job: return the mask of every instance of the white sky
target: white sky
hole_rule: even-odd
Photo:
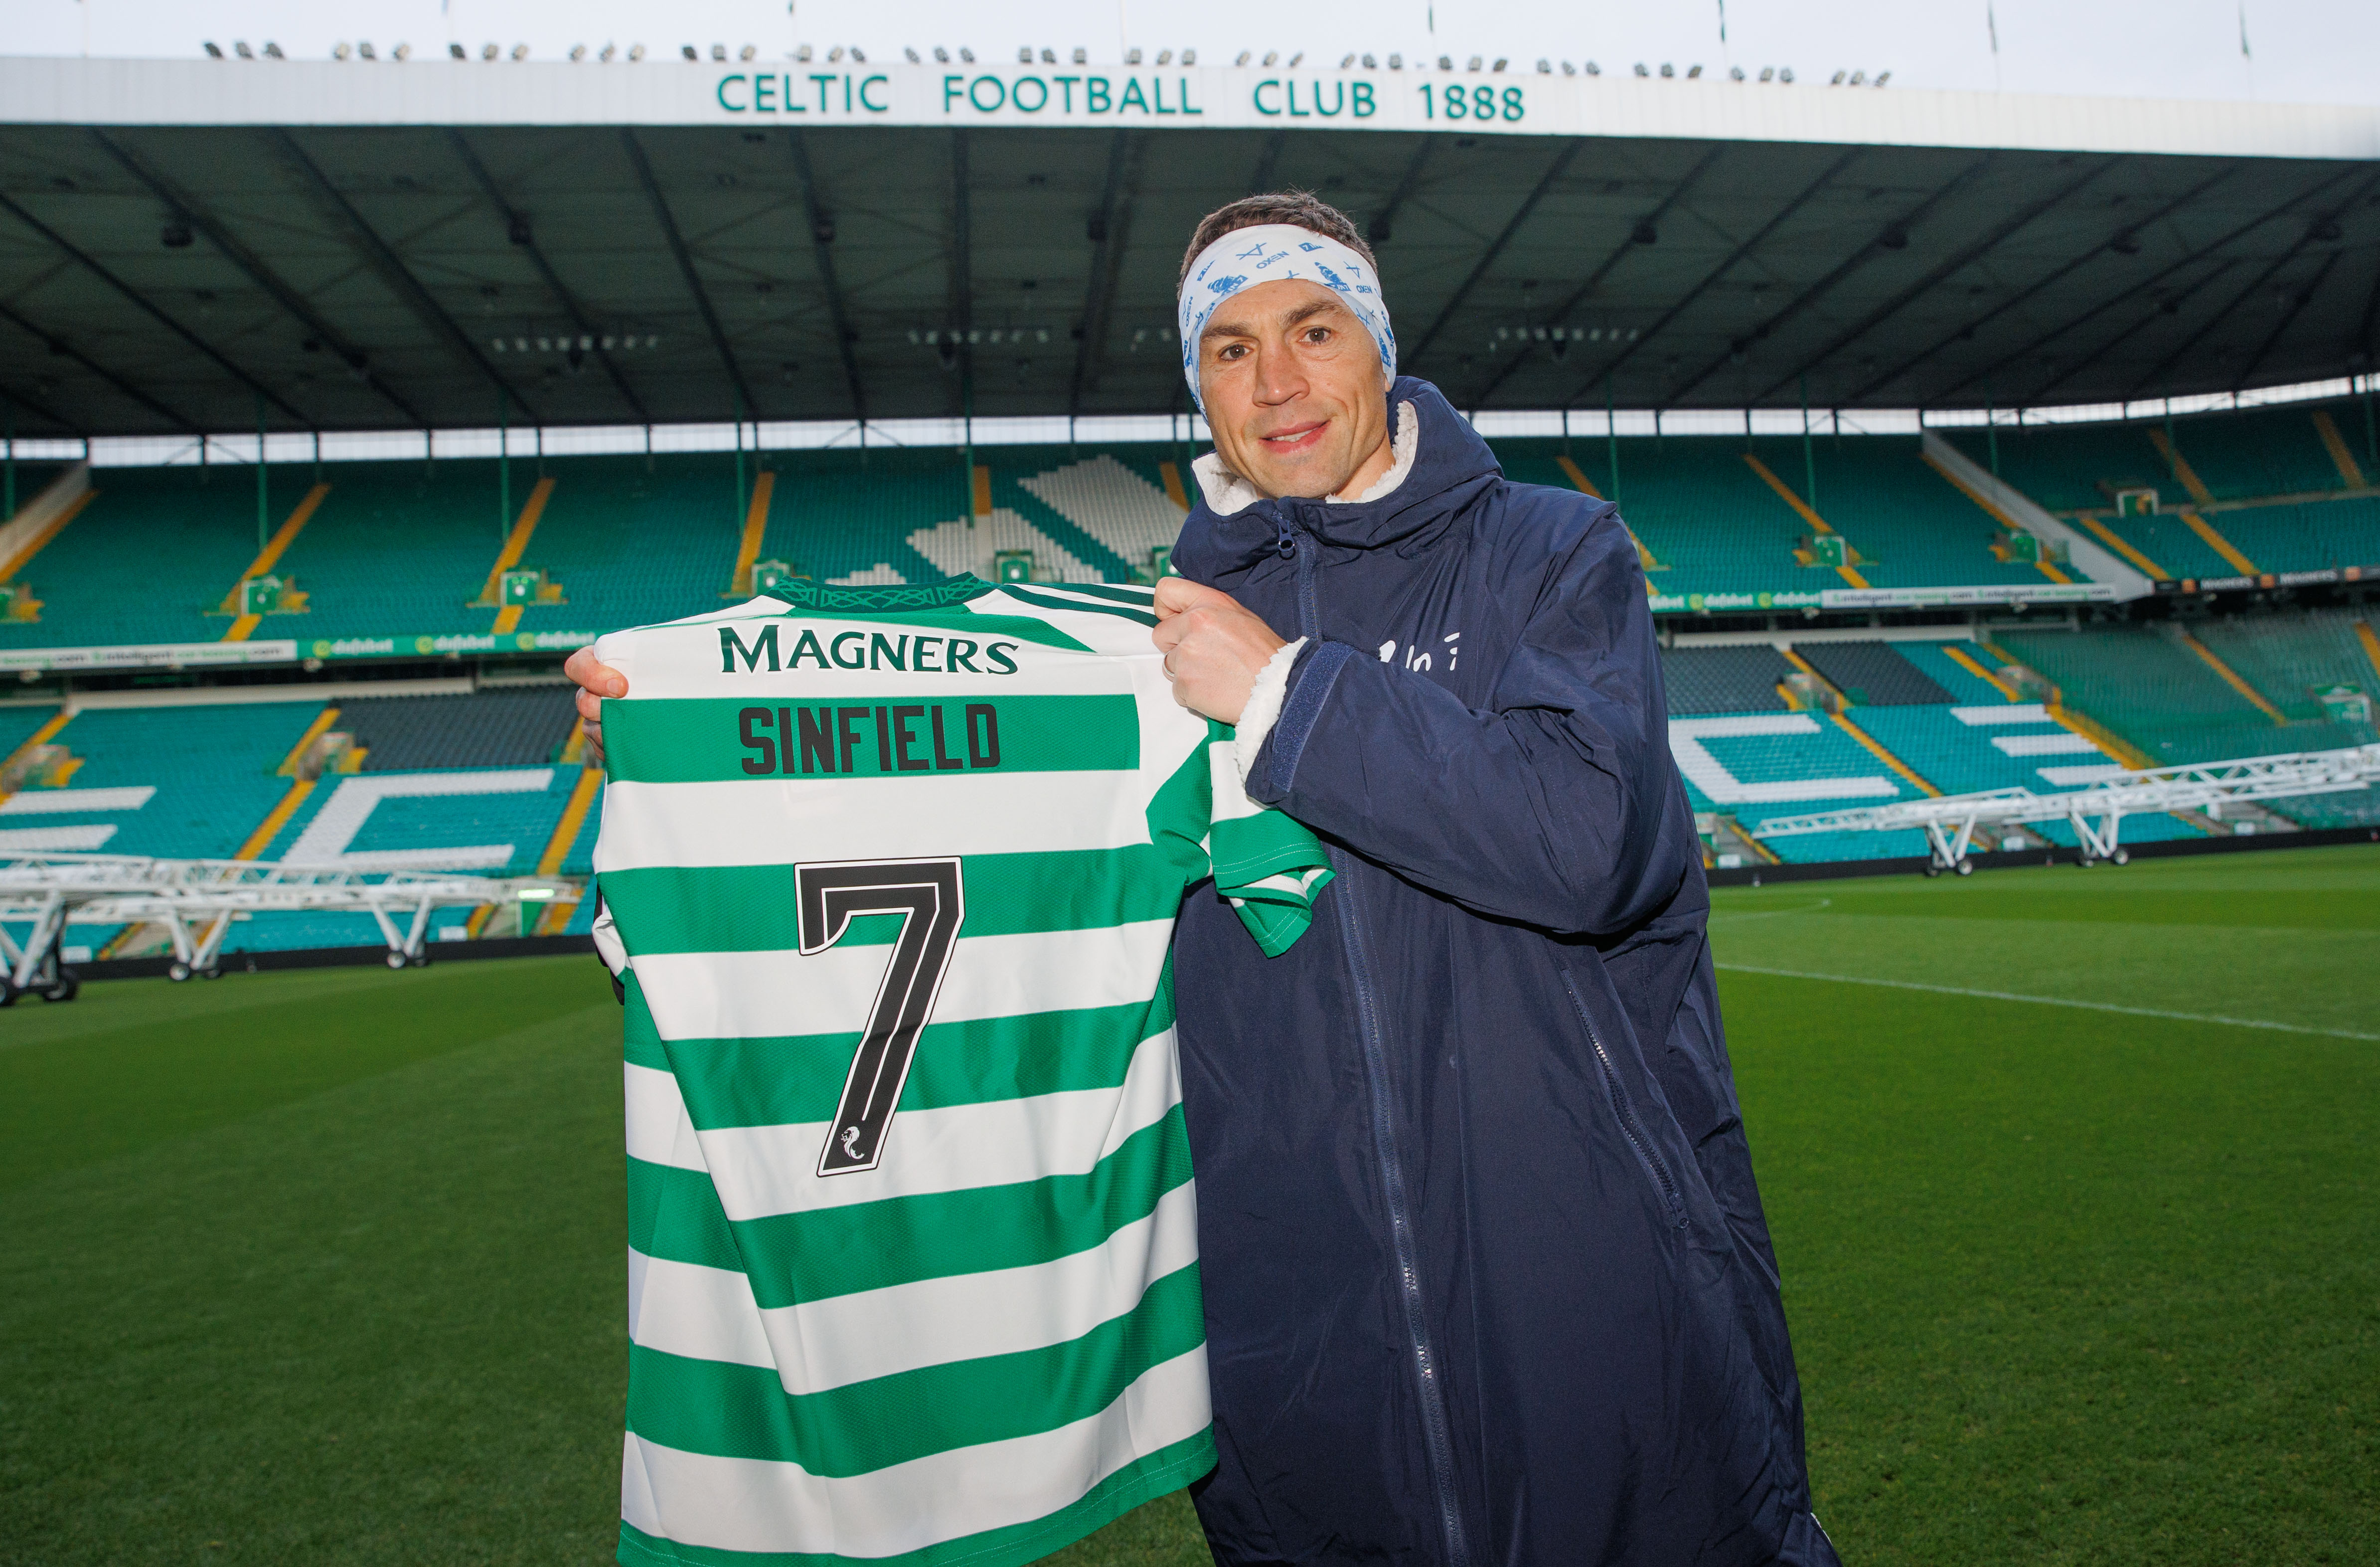
[[[799,43],[860,44],[873,59],[899,59],[902,46],[971,45],[984,61],[1013,61],[1018,43],[1087,48],[1096,62],[1115,63],[1125,47],[1196,46],[1206,65],[1225,63],[1241,49],[1299,51],[1333,65],[1346,52],[1507,55],[1525,70],[1540,56],[1598,61],[1607,71],[1646,64],[1791,67],[1803,82],[1822,82],[1839,67],[1892,71],[1892,86],[2298,103],[2380,103],[2380,2],[2347,0],[1726,0],[1727,41],[1720,42],[1720,0],[1325,0],[1285,11],[1277,0],[1208,0],[1186,14],[1178,0],[6,0],[6,54],[191,57],[204,40],[277,41],[293,58],[322,58],[335,42],[370,39],[384,53],[402,40],[419,53],[443,53],[446,43],[528,44],[534,58],[559,59],[573,43],[637,43],[673,56],[680,43],[755,43],[771,58]]]

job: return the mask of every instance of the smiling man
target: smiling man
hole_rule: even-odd
[[[1612,506],[1581,494],[1507,482],[1484,442],[1429,383],[1395,374],[1395,343],[1372,255],[1342,213],[1297,193],[1233,201],[1197,226],[1180,281],[1184,373],[1214,434],[1152,632],[1184,705],[1233,725],[1245,792],[1316,830],[1336,871],[1305,940],[1278,958],[1258,955],[1223,899],[1194,892],[1178,922],[1173,953],[1184,1111],[1195,1160],[1218,1467],[1192,1489],[1216,1560],[1230,1566],[1378,1563],[1833,1567],[1838,1559],[1810,1509],[1797,1379],[1719,1019],[1693,812],[1670,758],[1657,644],[1636,548]],[[582,652],[570,664],[588,716],[625,684]]]

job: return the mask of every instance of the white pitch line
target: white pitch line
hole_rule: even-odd
[[[1716,924],[1721,921],[1737,922],[1753,918],[1772,917],[1820,910],[1831,906],[1831,898],[1821,898],[1817,903],[1796,905],[1788,908],[1754,911],[1740,911],[1725,908],[1715,909],[1708,917],[1708,923]]]
[[[1984,999],[2059,1006],[2133,1015],[2380,1042],[2380,1035],[2216,1014],[2206,1014],[1911,981],[1828,974],[1723,963],[1715,966],[1718,970],[1906,990]]]

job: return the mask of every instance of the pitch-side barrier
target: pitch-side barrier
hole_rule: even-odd
[[[0,957],[7,966],[0,986],[0,1007],[29,991],[55,1001],[72,1000],[79,982],[59,962],[60,941],[68,925],[162,924],[176,952],[167,978],[215,977],[223,942],[236,915],[274,912],[365,912],[374,918],[387,944],[390,968],[424,965],[430,918],[435,908],[577,897],[577,882],[546,876],[502,879],[459,873],[240,860],[176,859],[85,854],[26,854],[0,857]],[[30,927],[20,941],[9,927]]]
[[[2120,866],[2131,857],[2119,842],[2120,824],[2126,816],[2194,808],[2218,815],[2224,804],[2349,791],[2380,783],[2380,744],[2329,751],[2287,754],[2124,772],[2078,790],[2039,796],[2021,787],[1899,801],[1885,805],[1767,820],[1756,829],[1761,839],[1826,832],[1923,830],[1932,848],[1926,874],[1971,874],[1970,844],[1976,830],[2065,820],[2076,834],[2085,865],[2101,858]]]

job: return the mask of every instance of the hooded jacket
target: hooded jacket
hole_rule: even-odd
[[[1195,894],[1177,927],[1175,973],[1186,1115],[1196,1166],[1219,1465],[1193,1492],[1218,1561],[1238,1563],[1836,1564],[1809,1506],[1798,1381],[1720,1025],[1693,812],[1670,758],[1658,648],[1636,549],[1610,504],[1506,480],[1484,443],[1427,383],[1400,377],[1390,391],[1399,467],[1361,503],[1258,498],[1208,464],[1172,559],[1183,575],[1230,593],[1286,638],[1303,637],[1277,720],[1248,766],[1248,791],[1320,833],[1338,872],[1305,940],[1278,959],[1258,956],[1220,899]]]

